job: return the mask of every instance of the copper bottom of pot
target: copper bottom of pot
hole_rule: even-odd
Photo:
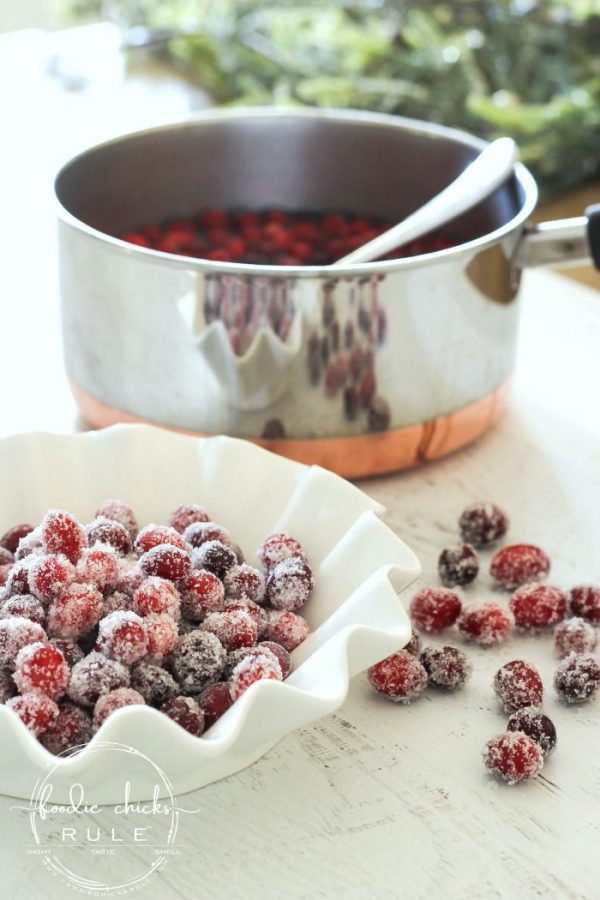
[[[504,409],[510,383],[510,378],[492,392],[476,401],[449,414],[415,425],[383,432],[339,438],[297,440],[279,439],[265,440],[256,438],[253,442],[271,451],[306,464],[320,465],[346,478],[360,478],[388,473],[411,467],[440,458],[478,439],[496,423]],[[71,381],[71,389],[83,418],[92,428],[101,428],[120,423],[141,423],[157,425],[110,406],[90,394]],[[172,430],[201,437],[208,435],[172,428]]]

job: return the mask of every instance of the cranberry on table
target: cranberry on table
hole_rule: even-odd
[[[453,545],[444,549],[440,555],[438,562],[438,572],[443,585],[447,587],[468,585],[476,578],[479,571],[479,560],[476,552],[471,545],[464,543]]]
[[[286,610],[274,610],[269,613],[269,619],[265,637],[269,640],[282,645],[289,653],[303,642],[309,633],[309,627],[307,621],[301,616],[293,612]]]
[[[487,602],[478,607],[470,607],[463,610],[457,622],[459,630],[467,640],[471,640],[483,647],[490,647],[502,643],[511,635],[514,627],[514,618],[510,610],[494,602]]]
[[[58,717],[59,709],[55,701],[42,692],[37,690],[18,695],[6,700],[6,707],[13,710],[29,730],[38,736],[48,729]]]
[[[435,633],[450,627],[456,622],[461,612],[462,606],[461,601],[457,594],[447,588],[431,587],[425,587],[413,597],[410,606],[410,615],[415,625],[420,629],[428,633]]]
[[[120,709],[134,705],[145,705],[144,697],[137,691],[128,687],[121,687],[99,697],[95,704],[93,716],[93,726],[94,730],[98,730],[107,718],[113,713]]]
[[[428,675],[428,680],[430,684],[449,690],[455,690],[464,686],[472,672],[472,665],[463,651],[458,648],[449,646],[441,647],[426,647],[421,653],[419,658]]]
[[[119,500],[108,499],[103,502],[96,512],[96,518],[103,517],[117,522],[125,527],[129,533],[132,540],[134,540],[139,529],[137,520],[134,512],[128,505]]]
[[[92,585],[73,583],[50,606],[48,614],[48,631],[51,636],[66,638],[81,638],[94,627],[100,620],[103,614],[103,598],[101,593]]]
[[[571,653],[589,653],[595,650],[598,638],[597,631],[590,623],[579,617],[572,617],[558,624],[554,630],[554,644],[557,654],[561,657],[567,656]]]
[[[190,697],[180,695],[168,700],[160,707],[160,711],[166,715],[189,733],[195,736],[200,736],[203,732],[205,728],[205,716],[204,712],[196,700]]]
[[[545,757],[554,750],[557,739],[556,729],[550,718],[535,707],[526,707],[518,710],[511,715],[507,724],[507,730],[523,732],[536,741]]]
[[[299,557],[306,561],[306,554],[302,545],[298,540],[284,532],[278,532],[267,536],[259,548],[257,555],[263,569],[268,572],[285,559],[292,557]]]
[[[428,680],[427,671],[419,660],[412,654],[404,649],[382,660],[367,670],[368,678],[370,683],[375,690],[387,696],[395,702],[407,704],[418,698],[426,688]]]
[[[55,755],[66,755],[88,743],[92,735],[92,721],[90,716],[81,708],[70,702],[61,702],[58,706],[58,714],[51,725],[40,736],[41,743],[47,750]]]
[[[73,565],[77,562],[83,550],[88,544],[86,532],[84,528],[71,513],[63,510],[54,509],[49,511],[44,518],[40,527],[40,534],[43,547],[48,554],[64,554]]]
[[[111,546],[120,556],[126,556],[131,553],[133,546],[132,536],[129,530],[121,523],[105,516],[99,516],[86,526],[86,532],[89,546],[92,547],[96,544],[101,544]]]
[[[510,608],[514,616],[516,625],[521,629],[532,631],[545,629],[558,623],[565,617],[567,609],[567,596],[563,591],[554,587],[533,582],[524,585],[515,591],[509,602]]]
[[[178,584],[181,597],[181,609],[185,617],[193,621],[201,621],[207,613],[223,610],[225,595],[223,583],[215,574],[203,569],[193,571],[187,575]]]
[[[540,581],[546,577],[550,569],[550,562],[546,554],[538,546],[527,544],[514,544],[502,548],[495,553],[490,564],[490,574],[499,585],[507,590],[513,590],[526,583]]]
[[[541,705],[543,697],[543,685],[538,672],[532,665],[522,660],[513,660],[502,666],[496,673],[494,680],[494,688],[498,697],[502,704],[505,711],[511,712],[523,707],[537,706]]]
[[[570,594],[570,606],[572,614],[582,618],[594,625],[600,625],[600,586],[592,585],[580,585],[571,589]]]
[[[93,707],[99,697],[117,688],[129,686],[130,682],[130,674],[128,668],[121,663],[107,657],[99,652],[93,651],[72,667],[67,692],[71,700],[80,705],[86,707]]]
[[[486,547],[504,537],[508,529],[509,522],[505,512],[495,504],[488,502],[476,502],[464,509],[459,519],[459,528],[461,536],[465,542],[477,547]]]
[[[56,700],[64,693],[69,681],[69,668],[63,655],[59,649],[46,642],[35,642],[22,648],[17,655],[15,663],[14,681],[21,693],[35,690],[39,690]]]
[[[29,524],[20,524],[14,526],[4,533],[0,540],[0,546],[4,548],[11,553],[15,554],[19,546],[19,542],[34,530],[33,526]]]
[[[269,680],[282,681],[282,672],[278,661],[272,652],[267,651],[251,656],[247,656],[236,666],[231,675],[230,688],[234,700],[239,698],[245,691],[255,683],[262,680]]]
[[[97,641],[99,649],[109,657],[126,665],[130,665],[143,657],[147,651],[147,637],[144,620],[132,611],[118,611],[108,615],[100,621]]]
[[[272,569],[268,577],[266,585],[266,600],[273,608],[295,612],[302,608],[309,598],[314,586],[312,572],[307,562],[300,557],[289,557],[276,564]]]
[[[206,728],[211,727],[230,707],[234,703],[229,684],[225,682],[217,682],[206,687],[201,693],[198,698],[198,703],[204,713]]]
[[[178,507],[170,516],[167,524],[183,535],[185,531],[192,523],[210,522],[210,517],[204,507],[194,503]]]
[[[528,780],[538,775],[542,768],[544,758],[541,748],[535,740],[524,732],[511,730],[492,739],[486,744],[483,755],[485,767],[508,784],[514,784]]]
[[[591,654],[571,654],[562,660],[556,671],[554,679],[554,687],[561,700],[568,704],[582,703],[592,699],[596,694],[600,685],[600,662],[596,656]]]

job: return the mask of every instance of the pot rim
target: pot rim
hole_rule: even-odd
[[[521,208],[512,219],[493,231],[467,242],[438,251],[399,259],[347,265],[343,267],[322,266],[283,266],[215,261],[169,253],[135,245],[94,228],[72,214],[63,204],[59,195],[59,180],[68,169],[89,154],[136,137],[223,120],[240,118],[291,117],[330,120],[348,120],[357,124],[385,126],[423,134],[433,139],[450,140],[481,151],[489,142],[461,130],[418,119],[368,111],[348,109],[301,107],[265,107],[220,108],[200,111],[163,124],[127,132],[93,145],[73,156],[59,170],[53,182],[59,220],[70,226],[107,245],[114,251],[127,253],[145,262],[213,274],[282,278],[314,277],[328,279],[362,276],[381,276],[406,268],[416,268],[440,261],[451,261],[456,257],[490,247],[509,235],[526,222],[536,206],[538,198],[537,184],[529,170],[520,162],[515,163],[514,176],[525,194]]]

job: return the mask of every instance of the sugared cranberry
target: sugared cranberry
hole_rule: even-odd
[[[213,573],[222,580],[228,570],[237,564],[237,557],[234,550],[230,547],[217,540],[212,540],[202,544],[201,546],[193,550],[192,559],[193,566],[195,570],[205,569]]]
[[[502,643],[510,636],[514,627],[514,617],[508,609],[494,602],[487,602],[478,607],[470,607],[463,610],[457,622],[458,628],[467,639],[475,642],[484,647],[488,647]]]
[[[97,545],[91,548],[84,550],[76,566],[77,580],[81,582],[93,585],[102,593],[107,593],[115,588],[120,576],[119,564],[115,552],[110,545]]]
[[[417,593],[410,603],[410,615],[417,627],[426,632],[433,633],[441,631],[452,626],[461,614],[462,604],[457,594],[445,588],[433,587],[426,587]]]
[[[178,630],[177,623],[169,614],[154,614],[146,616],[144,620],[147,638],[147,655],[150,660],[157,662],[162,662],[167,659],[176,647],[178,639]]]
[[[181,609],[185,617],[193,621],[201,621],[207,613],[221,611],[224,605],[225,592],[223,584],[215,574],[206,570],[201,569],[193,571],[178,583],[181,596]]]
[[[50,603],[58,597],[75,580],[76,570],[72,563],[63,554],[47,554],[34,557],[28,567],[28,582],[32,593],[41,601],[45,603]]]
[[[55,647],[62,653],[69,668],[72,669],[75,664],[84,658],[84,652],[75,641],[59,638],[52,638],[48,643]]]
[[[126,665],[130,665],[143,657],[147,651],[147,636],[143,618],[131,611],[119,611],[110,614],[100,621],[97,644],[100,650],[107,656]]]
[[[221,682],[210,685],[203,690],[198,699],[199,704],[204,713],[206,728],[210,727],[230,708],[233,703],[233,699],[229,684]]]
[[[219,679],[224,667],[226,659],[226,651],[217,637],[209,632],[197,629],[184,635],[173,654],[172,661],[173,672],[184,692],[197,693],[209,684]]]
[[[103,612],[102,617],[116,611],[130,609],[132,605],[132,599],[126,594],[120,591],[114,591],[104,597],[103,606]]]
[[[514,616],[516,625],[525,630],[541,630],[554,625],[565,617],[567,608],[567,595],[558,588],[532,582],[521,586],[512,596],[509,604]]]
[[[93,718],[93,726],[94,730],[98,730],[107,718],[113,713],[128,706],[137,705],[145,705],[144,699],[140,693],[132,688],[121,687],[99,697],[95,704]]]
[[[518,710],[511,715],[508,721],[507,730],[523,732],[536,741],[545,757],[552,752],[556,744],[557,738],[556,729],[550,718],[535,707],[526,707]]]
[[[38,736],[48,729],[58,717],[59,709],[56,703],[47,695],[39,691],[31,691],[24,694],[18,695],[7,700],[5,705],[14,711],[28,729]]]
[[[585,702],[595,696],[600,684],[600,660],[592,654],[571,654],[562,660],[556,671],[554,679],[554,686],[560,698],[568,704]]]
[[[492,739],[486,744],[484,751],[484,763],[487,769],[510,785],[527,780],[536,776],[541,770],[543,766],[543,753],[538,743],[524,732],[511,730]]]
[[[6,599],[16,595],[29,594],[30,590],[28,578],[30,565],[32,560],[30,558],[17,562],[12,566],[5,583],[4,594]]]
[[[600,586],[590,585],[580,585],[571,589],[570,594],[570,606],[572,614],[582,618],[594,625],[600,625]]]
[[[77,638],[81,637],[91,630],[100,620],[103,614],[103,598],[101,593],[91,585],[75,583],[70,585],[50,607],[48,613],[48,631],[51,636],[66,638]]]
[[[230,686],[232,698],[237,699],[250,687],[255,683],[262,680],[269,680],[282,681],[282,674],[280,665],[273,653],[267,651],[253,656],[246,656],[235,668],[232,672]]]
[[[54,699],[60,697],[66,689],[69,679],[69,668],[60,650],[46,642],[36,642],[22,648],[17,655],[15,662],[14,680],[20,692],[24,693],[34,690],[39,690]]]
[[[137,589],[147,577],[137,563],[122,571],[117,586],[117,590],[132,598]]]
[[[527,544],[514,544],[502,548],[496,552],[492,559],[490,567],[490,573],[496,582],[506,590],[513,590],[526,583],[540,581],[546,577],[550,568],[550,561],[544,552],[536,546]]]
[[[193,548],[200,547],[201,545],[210,541],[219,541],[226,545],[230,545],[230,533],[226,528],[211,521],[202,521],[190,524],[183,533],[185,541]]]
[[[99,697],[117,688],[129,686],[130,680],[129,671],[123,664],[107,657],[102,653],[93,651],[72,667],[67,693],[74,702],[82,706],[93,707]]]
[[[426,688],[428,679],[427,672],[419,660],[412,654],[405,650],[401,650],[384,659],[368,669],[368,678],[371,685],[379,692],[384,694],[394,701],[406,704],[418,698]]]
[[[268,650],[274,654],[279,662],[282,673],[282,677],[285,681],[292,669],[292,661],[289,652],[281,645],[273,641],[261,641],[257,646],[259,650]]]
[[[55,755],[67,755],[74,750],[88,743],[92,735],[92,722],[90,717],[84,710],[69,702],[58,703],[58,715],[51,726],[43,732],[40,738],[41,742],[46,749]]]
[[[477,547],[487,546],[503,537],[507,532],[509,521],[503,510],[493,503],[485,502],[476,502],[465,508],[459,519],[459,530],[464,541]]]
[[[309,628],[308,624],[304,618],[290,611],[284,610],[275,610],[269,613],[269,620],[266,632],[266,639],[280,644],[289,652],[295,649],[298,645],[304,641],[309,632]]]
[[[208,613],[202,624],[202,629],[216,635],[225,649],[229,651],[244,647],[251,647],[256,644],[257,636],[257,628],[255,623],[247,612],[239,610],[227,610],[222,612]]]
[[[141,557],[153,548],[165,545],[173,546],[189,553],[189,546],[183,537],[173,527],[153,524],[149,524],[142,529],[137,535],[134,545],[135,552]]]
[[[169,517],[168,524],[182,535],[191,524],[195,523],[210,522],[210,517],[205,509],[197,504],[193,503],[178,507]]]
[[[35,642],[45,642],[47,638],[45,631],[40,625],[26,618],[18,616],[10,616],[0,620],[0,668],[13,669],[18,652],[24,647]]]
[[[292,557],[299,557],[306,561],[306,554],[301,544],[297,539],[283,532],[278,532],[270,535],[263,541],[257,553],[261,565],[264,570],[268,572],[283,560]]]
[[[15,554],[19,545],[19,542],[34,530],[33,526],[28,524],[19,524],[9,529],[0,539],[0,546],[4,548],[13,554]]]
[[[224,585],[227,598],[240,599],[246,599],[259,604],[263,601],[265,589],[265,580],[263,575],[260,571],[245,563],[239,565],[235,565],[227,571],[224,577]]]
[[[175,619],[179,619],[181,601],[179,593],[174,584],[168,580],[156,577],[149,577],[138,587],[133,596],[132,608],[134,612],[143,617],[153,614],[167,613]]]
[[[154,663],[143,660],[133,666],[131,673],[131,686],[141,694],[148,705],[159,706],[178,694],[179,688],[172,675],[164,668]]]
[[[126,556],[131,553],[133,545],[131,533],[125,526],[119,522],[104,516],[99,516],[86,526],[86,532],[89,546],[92,547],[96,544],[108,545],[121,556]]]
[[[430,684],[450,690],[461,688],[466,682],[472,671],[472,666],[463,651],[455,647],[449,646],[441,647],[426,647],[422,652],[419,658],[427,673]]]
[[[138,525],[136,517],[131,507],[121,501],[109,499],[103,502],[96,512],[96,518],[104,517],[110,520],[114,520],[124,526],[129,533],[132,540],[134,540],[138,531]]]
[[[557,654],[561,657],[567,656],[571,653],[590,653],[595,650],[598,638],[596,630],[590,623],[579,617],[573,617],[558,624],[554,630],[554,643]]]
[[[36,528],[21,539],[15,553],[15,560],[18,561],[26,558],[34,554],[40,553],[44,552],[42,544],[40,528]]]
[[[267,610],[250,600],[244,599],[239,600],[228,600],[225,604],[224,611],[228,612],[237,611],[247,614],[251,617],[256,627],[257,633],[257,638],[261,638],[265,634],[268,624],[268,614]]]
[[[443,585],[450,587],[469,584],[476,578],[479,570],[479,562],[477,554],[471,545],[463,543],[450,546],[443,550],[438,561],[438,572]]]
[[[311,570],[307,563],[300,557],[290,557],[283,560],[274,566],[269,574],[266,586],[266,600],[276,609],[285,610],[295,612],[302,608],[309,598],[313,588],[313,578]]]
[[[23,595],[17,595],[5,601],[0,611],[0,618],[5,618],[8,616],[20,616],[28,619],[44,627],[46,617],[44,608],[38,599],[31,595],[25,594]]]
[[[175,582],[184,578],[189,572],[191,568],[191,563],[188,551],[171,545],[161,545],[152,548],[140,557],[138,565],[147,576],[155,576]]]
[[[514,660],[507,663],[497,671],[494,680],[494,688],[505,710],[511,712],[523,707],[538,706],[542,703],[543,693],[543,687],[541,679],[536,669],[530,664],[521,660]]]
[[[50,554],[64,554],[73,565],[77,562],[83,550],[87,545],[87,537],[84,528],[71,513],[61,510],[54,509],[49,511],[44,518],[40,527],[41,540],[45,551]]]
[[[161,711],[185,730],[195,736],[200,736],[203,732],[205,728],[205,716],[204,712],[198,703],[193,698],[180,695],[169,700],[160,707]]]

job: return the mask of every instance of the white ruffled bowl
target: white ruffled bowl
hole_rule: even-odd
[[[206,506],[215,520],[227,526],[251,562],[263,537],[274,530],[285,530],[302,540],[315,575],[315,591],[304,612],[313,632],[293,654],[294,670],[285,683],[258,682],[201,738],[193,737],[155,709],[144,707],[125,708],[111,715],[87,747],[73,757],[56,760],[9,709],[0,705],[0,794],[29,799],[36,784],[52,770],[53,802],[67,802],[72,784],[82,784],[87,803],[121,803],[125,778],[130,776],[133,800],[150,799],[155,786],[147,767],[132,753],[125,756],[127,769],[115,771],[114,757],[98,746],[100,742],[114,742],[137,749],[164,772],[175,795],[190,791],[241,770],[263,755],[289,732],[337,710],[345,700],[351,677],[404,645],[410,638],[410,625],[398,594],[417,578],[421,568],[415,554],[377,517],[383,508],[351,484],[322,468],[305,466],[271,454],[249,443],[224,437],[198,439],[144,426],[117,426],[103,431],[76,435],[26,434],[0,440],[0,533],[20,521],[39,522],[49,507],[66,508],[88,522],[103,499],[113,497],[131,504],[141,522],[162,521],[180,503],[196,501]]]

